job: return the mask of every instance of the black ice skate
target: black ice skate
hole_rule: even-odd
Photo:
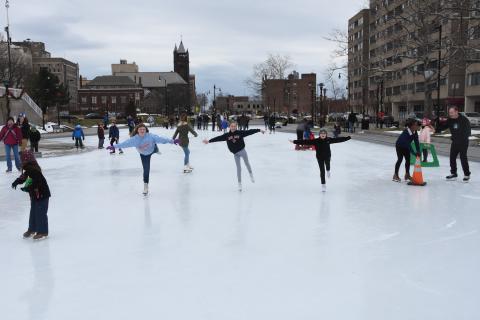
[[[469,182],[470,180],[470,176],[468,175],[469,176],[464,176],[463,181],[464,182]]]
[[[453,181],[457,180],[458,176],[457,174],[452,174],[446,177],[447,182],[448,181]]]

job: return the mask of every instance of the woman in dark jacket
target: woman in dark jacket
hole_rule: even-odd
[[[41,135],[39,131],[33,126],[31,129],[30,136],[30,150],[33,152],[38,152],[39,142],[41,139]]]
[[[21,152],[25,151],[27,149],[28,143],[30,136],[31,131],[29,122],[25,114],[21,113],[19,116],[17,124],[19,128],[20,128],[22,133]]]
[[[22,153],[22,175],[12,183],[12,188],[16,189],[19,184],[25,183],[21,190],[30,194],[31,205],[28,230],[23,235],[24,238],[29,238],[33,236],[33,240],[42,240],[47,238],[49,233],[48,226],[48,216],[47,216],[49,200],[51,196],[50,190],[46,180],[32,152],[27,150]]]
[[[393,182],[401,182],[399,175],[399,169],[404,158],[405,160],[405,180],[411,180],[410,171],[410,154],[414,152],[410,144],[413,142],[415,143],[417,156],[420,156],[419,150],[420,150],[418,134],[419,124],[415,119],[407,119],[406,124],[406,128],[397,140],[396,145],[397,161],[395,165],[395,172],[393,178]]]

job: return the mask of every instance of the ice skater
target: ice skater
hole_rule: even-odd
[[[104,149],[105,133],[104,124],[99,122],[97,130],[98,144],[98,149]]]
[[[190,160],[189,139],[188,134],[191,133],[196,137],[199,135],[195,132],[188,122],[187,114],[183,113],[180,118],[180,121],[173,136],[174,141],[179,135],[179,144],[182,148],[184,152],[184,173],[188,173],[192,172],[193,168],[190,164]]]
[[[418,133],[419,125],[416,119],[407,119],[406,124],[406,128],[399,137],[396,142],[397,161],[395,165],[395,172],[392,180],[395,182],[401,182],[399,175],[399,169],[404,158],[405,160],[405,180],[409,181],[413,180],[410,174],[410,163],[411,153],[414,153],[411,144],[413,142],[415,143],[415,147],[417,151],[415,156],[420,157],[420,149]]]
[[[40,139],[41,141],[41,135],[40,133],[35,126],[32,126],[30,134],[30,150],[33,152],[38,152],[39,144]]]
[[[428,157],[431,141],[431,137],[435,130],[431,123],[430,119],[426,119],[422,128],[419,135],[419,142],[423,144],[423,150],[422,148],[423,158],[423,162],[427,162],[428,161]]]
[[[318,138],[310,140],[289,140],[296,145],[305,145],[314,146],[316,151],[316,156],[317,160],[320,170],[320,175],[322,187],[322,191],[326,193],[326,180],[325,173],[329,179],[330,178],[331,150],[330,145],[337,143],[345,142],[351,139],[351,136],[344,137],[332,138],[328,137],[327,129],[321,129]]]
[[[209,140],[205,139],[203,142],[206,144],[217,142],[226,141],[228,148],[234,155],[236,166],[237,171],[238,187],[239,191],[242,191],[241,159],[243,159],[251,178],[252,183],[256,182],[255,181],[251,167],[249,162],[248,155],[245,149],[245,145],[244,138],[251,135],[261,132],[264,135],[265,131],[258,129],[244,130],[246,131],[237,130],[237,122],[231,122],[230,127],[230,131],[220,136],[218,136]]]
[[[12,165],[11,152],[13,152],[15,164],[18,171],[21,171],[21,162],[19,154],[19,146],[22,142],[22,133],[19,127],[15,123],[13,117],[9,117],[6,124],[0,131],[0,141],[3,141],[5,146],[5,153],[7,164],[7,168],[6,172],[8,173],[12,172]]]
[[[12,188],[16,189],[19,184],[25,183],[21,190],[30,194],[31,205],[28,230],[23,235],[24,238],[29,238],[33,236],[33,240],[42,240],[47,238],[49,233],[48,224],[48,215],[47,217],[49,202],[51,195],[49,187],[40,167],[35,159],[34,154],[29,150],[25,150],[22,154],[22,175],[12,183]]]
[[[123,142],[118,144],[115,146],[112,145],[106,148],[114,153],[116,148],[126,148],[135,147],[139,153],[141,159],[143,170],[143,175],[144,189],[143,194],[146,195],[148,194],[151,156],[157,152],[156,143],[163,144],[178,144],[180,140],[175,140],[163,137],[153,134],[149,133],[147,127],[142,123],[135,127],[132,133],[132,137]]]
[[[75,140],[75,146],[78,151],[79,147],[82,149],[84,149],[83,141],[85,140],[85,136],[82,128],[79,124],[77,125],[76,125],[73,132],[72,133],[72,140]]]
[[[109,134],[110,146],[113,147],[114,143],[118,144],[119,142],[119,130],[117,126],[116,125],[116,121],[112,121],[111,125],[109,129]],[[111,148],[109,149],[113,151],[111,151],[110,154],[115,154],[115,148],[111,149]],[[120,147],[119,149],[119,153],[121,154],[124,152],[123,151]],[[133,130],[133,128],[131,133],[132,135]],[[130,120],[133,121],[133,120],[134,119]]]

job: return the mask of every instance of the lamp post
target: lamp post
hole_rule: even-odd
[[[440,94],[441,86],[440,88],[441,74],[441,66],[442,52],[441,54],[442,46],[442,27],[441,23],[438,27],[439,33],[439,42],[438,55],[437,76],[437,98],[436,119],[435,118],[436,125],[436,133],[440,133],[441,132],[440,127],[440,120],[439,122],[440,116]]]
[[[12,70],[11,51],[11,41],[9,25],[9,0],[6,0],[5,3],[6,13],[7,25],[5,28],[5,30],[7,34],[7,45],[8,65],[8,69],[7,80],[4,81],[4,83],[6,91],[5,90],[6,103],[7,117],[11,116],[10,115],[10,110],[9,89],[9,85],[11,84],[12,80],[12,75],[11,68]]]
[[[323,122],[323,97],[324,87],[324,83],[319,83],[318,86],[319,86],[320,100],[320,126],[323,127],[322,120]]]

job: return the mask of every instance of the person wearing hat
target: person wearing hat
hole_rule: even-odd
[[[0,141],[4,141],[7,164],[7,173],[12,172],[12,167],[11,152],[13,151],[16,168],[20,171],[21,169],[21,163],[19,155],[19,146],[22,141],[22,132],[15,123],[13,117],[9,117],[5,126],[1,129],[0,134]]]
[[[18,185],[25,183],[21,190],[28,193],[31,201],[31,205],[28,230],[23,235],[24,238],[29,238],[33,236],[33,240],[42,240],[47,238],[49,233],[47,212],[48,212],[49,199],[51,195],[49,187],[40,167],[35,158],[33,153],[29,150],[25,150],[22,154],[22,175],[12,183],[12,188],[16,189]]]
[[[41,141],[41,135],[39,131],[37,130],[35,126],[33,126],[31,127],[30,136],[30,150],[33,152],[38,152],[39,144],[40,139]]]
[[[325,173],[330,179],[330,173],[331,151],[330,146],[331,144],[345,142],[351,139],[351,136],[346,137],[332,138],[328,137],[328,133],[326,129],[322,128],[320,131],[318,138],[311,140],[289,140],[296,145],[304,145],[315,146],[316,152],[316,156],[318,164],[319,164],[321,181],[322,185],[322,191],[326,193],[326,184]]]
[[[78,123],[75,127],[74,131],[72,133],[72,140],[75,140],[75,146],[77,149],[77,151],[79,147],[82,149],[84,149],[83,141],[85,140],[85,136],[82,128]]]
[[[20,113],[18,119],[17,126],[21,129],[22,135],[21,148],[21,152],[25,151],[27,149],[28,143],[30,136],[31,131],[29,122],[27,118],[25,113]]]

